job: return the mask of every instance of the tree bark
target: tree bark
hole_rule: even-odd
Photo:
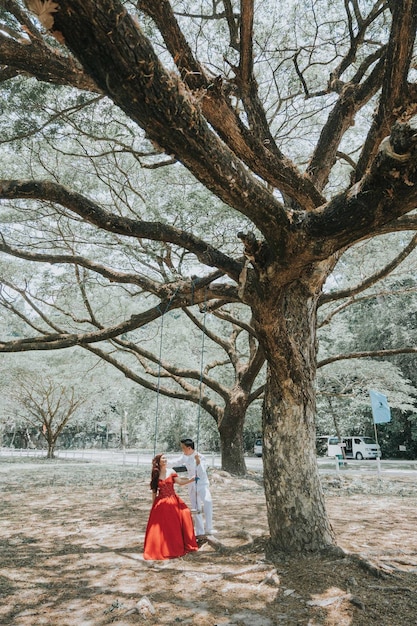
[[[244,476],[247,471],[244,455],[243,436],[243,431],[246,412],[248,405],[248,396],[241,390],[235,389],[230,398],[226,403],[223,416],[218,425],[220,437],[222,469],[234,475]]]
[[[312,290],[313,279],[304,278],[282,288],[272,297],[259,299],[254,305],[255,323],[260,343],[267,355],[268,367],[263,410],[263,456],[265,489],[272,550],[287,552],[315,551],[334,544],[335,538],[327,516],[318,471],[315,444],[315,396],[314,383],[316,367],[316,311],[318,291]]]

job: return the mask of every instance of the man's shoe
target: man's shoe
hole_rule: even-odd
[[[198,548],[200,548],[203,544],[207,543],[207,539],[205,535],[201,535],[196,537],[196,540]]]

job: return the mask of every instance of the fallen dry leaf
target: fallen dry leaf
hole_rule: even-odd
[[[55,13],[59,10],[59,5],[51,0],[26,0],[26,5],[28,9],[36,15],[41,23],[47,30],[51,30],[53,28],[54,20],[53,13]]]

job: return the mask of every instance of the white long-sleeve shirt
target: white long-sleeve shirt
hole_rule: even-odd
[[[206,461],[203,455],[195,451],[190,455],[182,454],[181,456],[169,461],[169,466],[180,466],[184,465],[187,469],[187,474],[190,479],[197,476],[200,485],[208,485],[209,481],[207,473],[207,466]],[[196,464],[195,455],[198,454],[200,458],[200,463]]]

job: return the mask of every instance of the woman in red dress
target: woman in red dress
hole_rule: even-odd
[[[145,560],[160,560],[181,557],[187,553],[198,549],[196,541],[191,513],[184,501],[175,493],[174,484],[184,485],[190,483],[193,479],[179,478],[175,471],[167,469],[167,459],[165,455],[157,454],[152,462],[152,470],[150,486],[152,491],[152,505],[146,530],[143,555]]]

